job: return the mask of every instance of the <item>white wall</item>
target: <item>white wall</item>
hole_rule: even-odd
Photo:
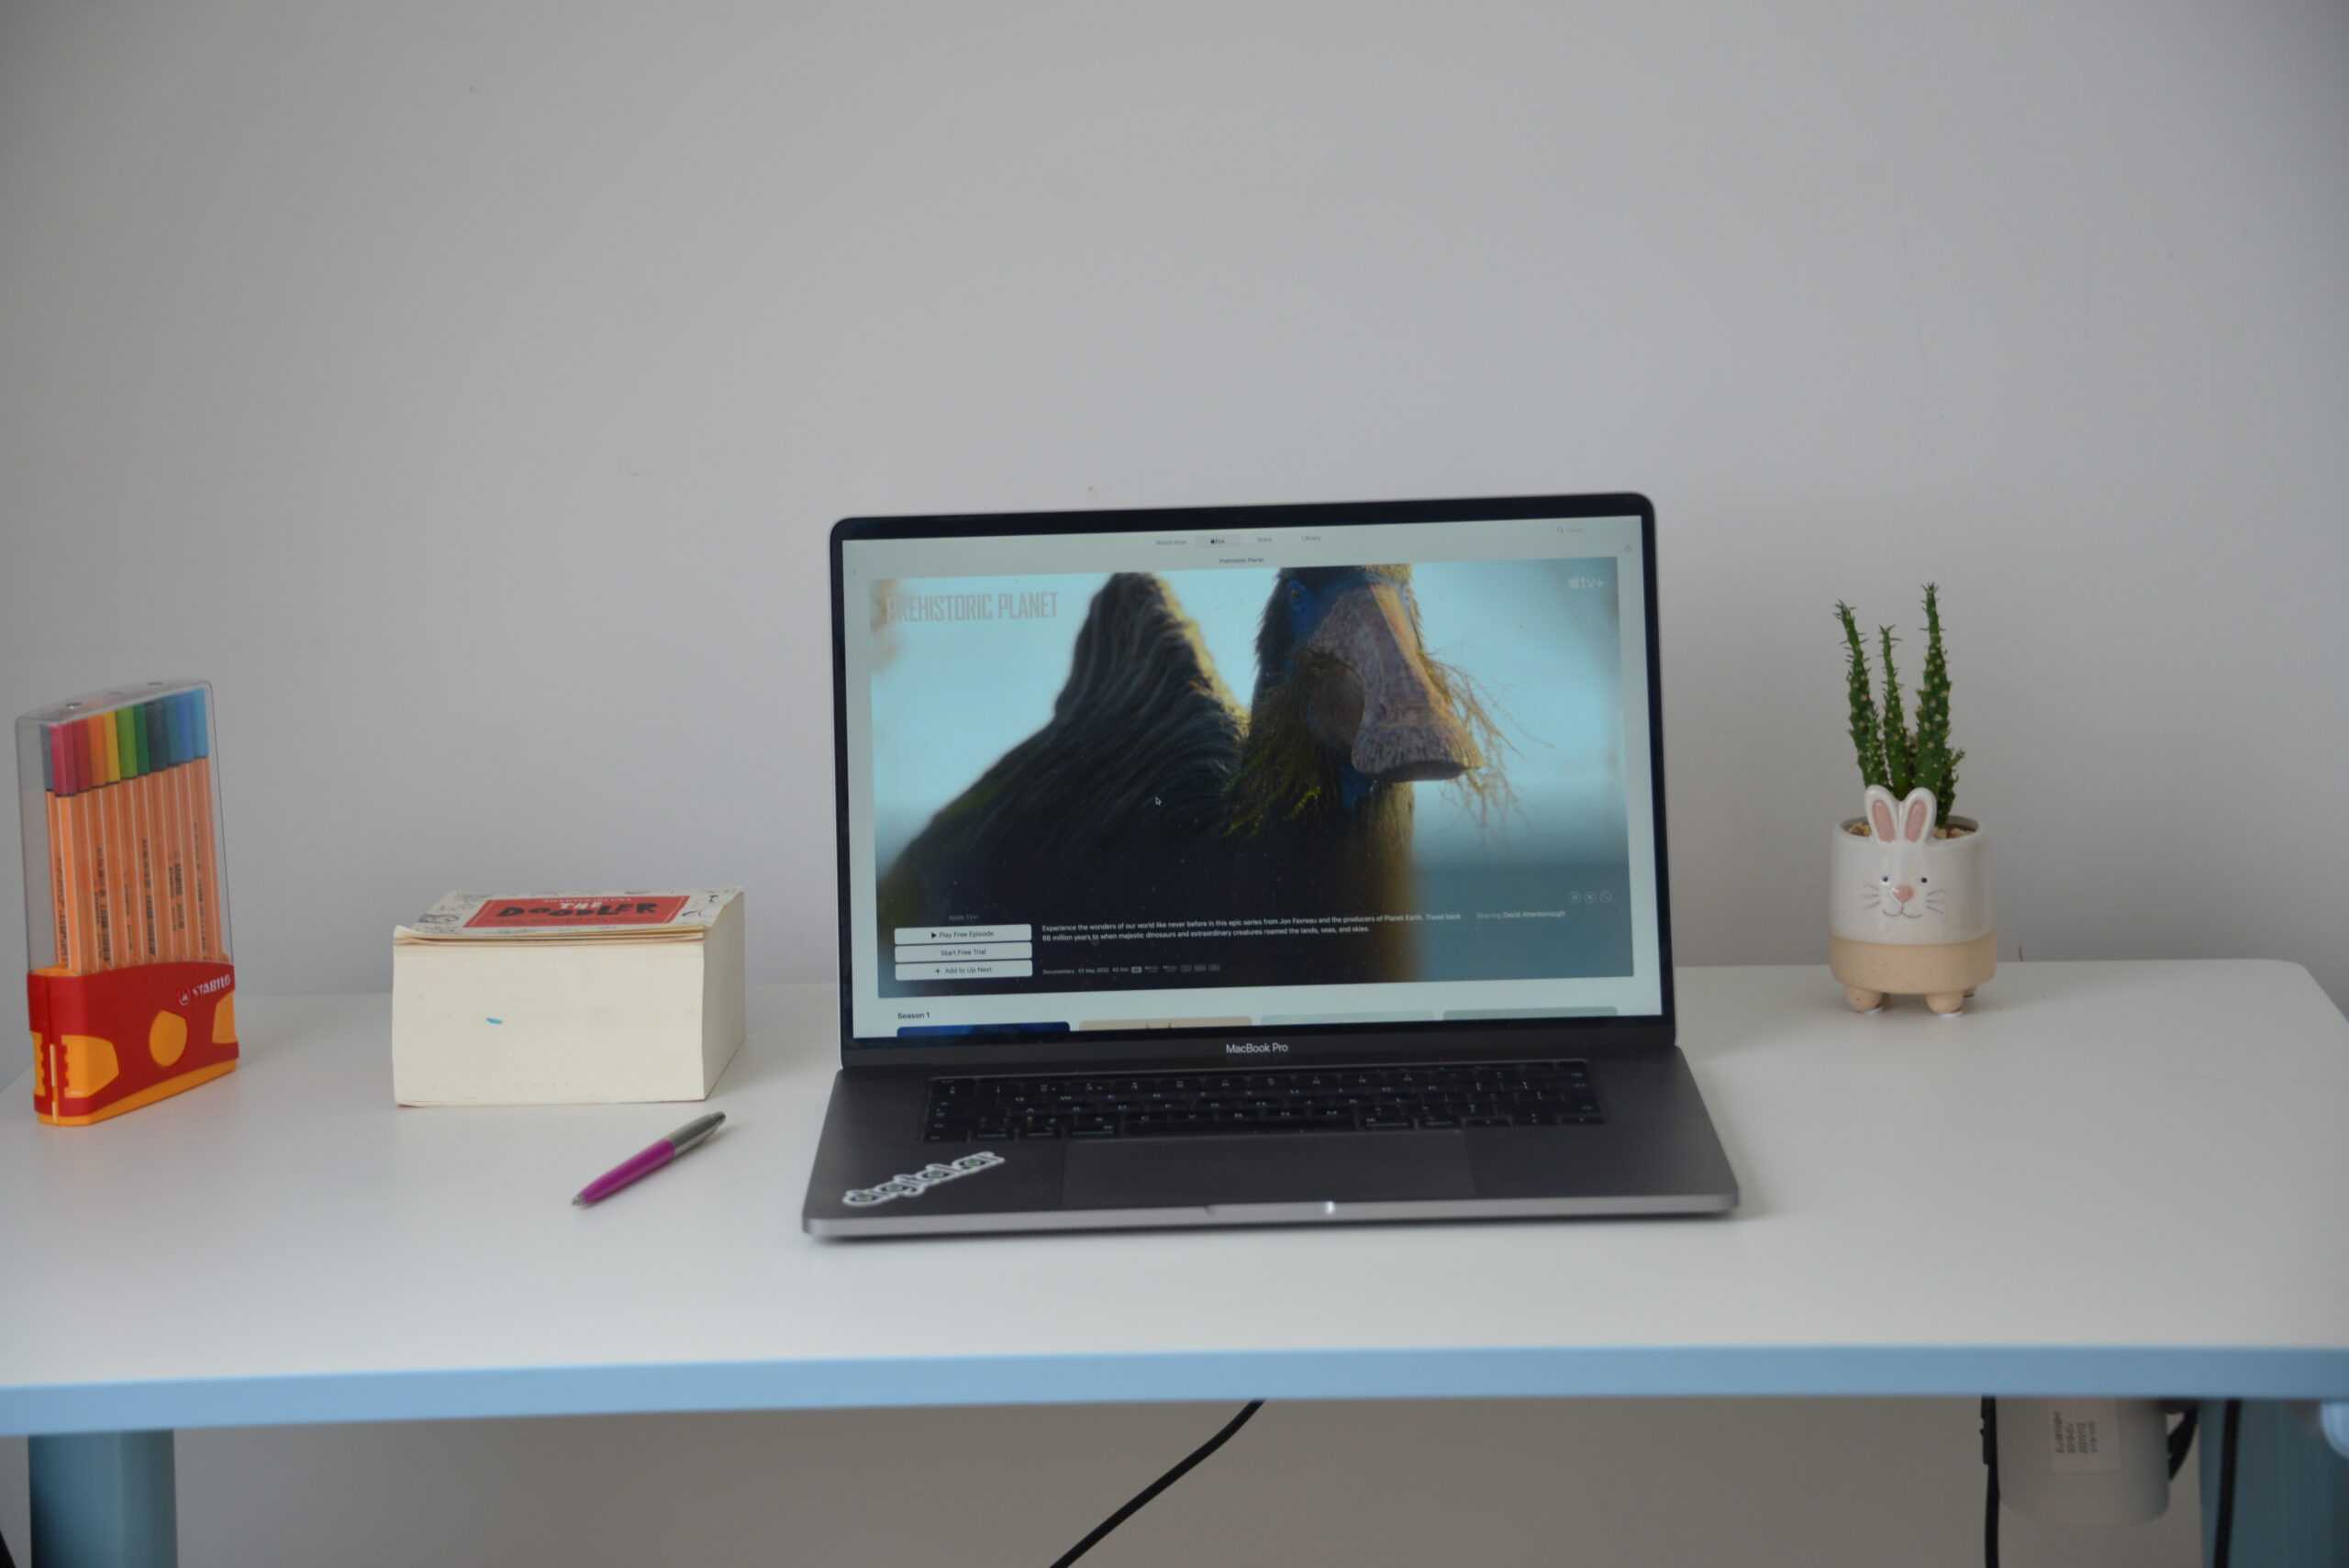
[[[818,977],[831,961],[830,797],[821,531],[841,514],[1643,488],[1659,504],[1675,911],[1685,962],[1815,962],[1822,832],[1854,795],[1830,605],[1909,625],[1920,582],[1943,584],[1967,809],[2000,833],[2001,958],[2280,955],[2349,999],[2344,577],[2349,577],[2348,12],[2321,5],[1637,6],[730,4],[0,4],[0,706],[11,713],[113,681],[192,672],[218,683],[237,958],[254,991],[380,989],[389,927],[452,885],[749,884],[755,981]],[[1329,1425],[1324,1440],[1360,1457],[1409,1431],[1477,1441],[1489,1408],[1442,1407]],[[1859,1498],[1898,1529],[1963,1514],[1973,1475]],[[190,1440],[193,1455],[269,1451],[259,1435]],[[1785,1407],[1784,1425],[1830,1441],[1827,1413]],[[19,910],[0,899],[0,954],[20,951]],[[584,1429],[545,1427],[529,1443],[573,1452]],[[318,1436],[327,1457],[403,1438]],[[349,1468],[351,1518],[379,1504]]]

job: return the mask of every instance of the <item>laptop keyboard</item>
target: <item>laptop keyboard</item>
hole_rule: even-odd
[[[1586,1062],[1271,1071],[933,1079],[925,1113],[925,1140],[952,1143],[1033,1139],[1076,1139],[1596,1125],[1604,1120]]]

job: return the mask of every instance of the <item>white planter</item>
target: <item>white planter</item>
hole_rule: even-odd
[[[1922,788],[1898,801],[1879,785],[1866,791],[1867,817],[1840,825],[1831,835],[1829,925],[1831,970],[1845,985],[1847,1000],[1855,1010],[1872,1011],[1890,994],[1921,994],[1936,1013],[1955,1013],[1974,989],[1995,973],[1995,930],[1989,884],[1990,846],[1987,833],[1969,818],[1952,817],[1948,826],[1967,830],[1942,840],[1932,836],[1935,798]],[[1849,830],[1859,822],[1869,827],[1865,837]]]

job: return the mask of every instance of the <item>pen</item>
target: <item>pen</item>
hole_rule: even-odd
[[[725,1119],[725,1113],[713,1113],[696,1119],[592,1181],[572,1200],[576,1207],[589,1207],[664,1165],[710,1136]]]

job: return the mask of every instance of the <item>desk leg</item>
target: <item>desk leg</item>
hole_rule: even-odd
[[[33,1436],[28,1442],[32,1563],[46,1568],[175,1568],[177,1559],[173,1434],[167,1431]]]
[[[2349,1460],[2349,1400],[2326,1401],[2320,1407],[2320,1421],[2323,1431],[2332,1447],[2345,1460]]]
[[[2292,1409],[2284,1402],[2244,1400],[2239,1425],[2231,1563],[2244,1568],[2333,1568],[2349,1562],[2349,1464],[2325,1442],[2310,1436]],[[2198,1436],[2206,1564],[2211,1561],[2215,1545],[2225,1401],[2204,1400]]]

